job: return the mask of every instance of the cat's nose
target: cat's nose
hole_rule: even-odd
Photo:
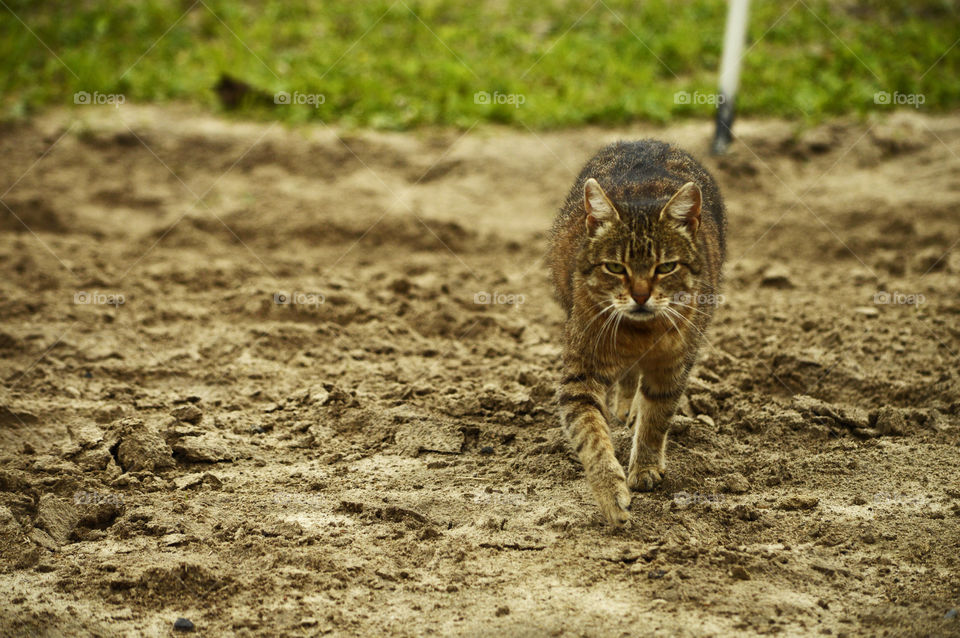
[[[642,306],[646,303],[650,296],[649,292],[634,291],[631,294],[632,299],[639,305]]]

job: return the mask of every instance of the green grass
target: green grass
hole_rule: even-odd
[[[724,1],[670,2],[666,0],[577,0],[399,1],[307,0],[229,2],[222,0],[193,1],[124,0],[100,1],[4,0],[0,7],[0,116],[6,119],[26,116],[48,106],[73,105],[74,92],[121,94],[129,102],[186,101],[224,110],[212,87],[227,73],[271,96],[279,90],[324,95],[323,105],[272,105],[272,98],[248,99],[238,110],[246,116],[298,121],[321,120],[342,125],[402,129],[423,125],[472,126],[477,120],[538,128],[598,124],[615,125],[637,120],[665,122],[677,117],[713,115],[710,103],[675,104],[676,91],[711,95],[716,82],[726,10]],[[960,44],[940,59],[960,35],[960,10],[953,1],[863,0],[856,2],[752,2],[748,52],[744,64],[738,112],[814,121],[833,115],[891,109],[874,103],[876,91],[922,94],[926,111],[952,109],[960,103]],[[476,104],[476,92],[523,96],[524,104]]]

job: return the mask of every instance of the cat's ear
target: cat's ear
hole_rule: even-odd
[[[695,236],[699,228],[702,203],[702,195],[699,187],[694,182],[686,182],[673,196],[662,210],[660,220],[671,222]]]
[[[597,180],[589,177],[584,186],[584,203],[587,214],[586,219],[586,224],[588,232],[593,235],[599,227],[607,223],[619,220],[619,215],[616,209],[604,192]]]

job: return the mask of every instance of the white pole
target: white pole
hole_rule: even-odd
[[[726,24],[719,80],[719,90],[717,98],[717,110],[716,131],[712,150],[716,154],[724,153],[732,140],[731,129],[734,117],[734,106],[739,83],[740,71],[747,30],[749,0],[730,0]]]

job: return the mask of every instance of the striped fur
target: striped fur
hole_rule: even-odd
[[[725,211],[719,191],[711,175],[686,152],[655,140],[619,142],[603,149],[583,168],[553,226],[549,261],[557,299],[568,314],[564,331],[563,375],[557,396],[561,421],[605,518],[616,525],[628,520],[631,489],[650,490],[663,478],[668,423],[683,393],[705,331],[716,305],[725,246]],[[618,418],[633,426],[633,441],[626,473],[615,456],[609,429],[608,397]]]

